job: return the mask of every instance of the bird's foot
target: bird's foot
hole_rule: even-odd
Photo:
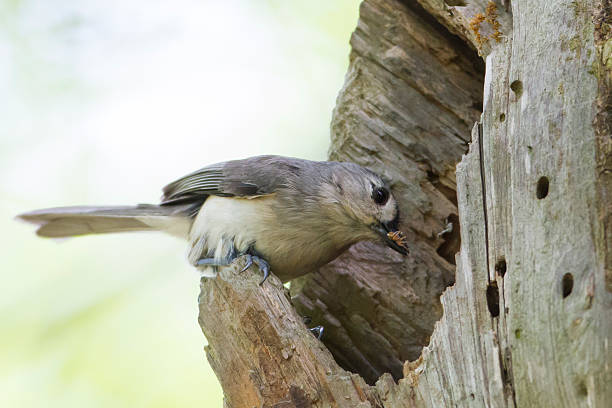
[[[215,266],[213,267],[225,266],[229,265],[229,262],[225,260],[218,260],[214,258],[201,258],[194,264],[197,266]]]
[[[194,263],[194,265],[200,273],[200,278],[212,278],[216,277],[218,272],[218,268],[229,265],[229,261],[225,259],[220,260],[212,257],[206,258],[201,258]]]
[[[264,274],[263,278],[259,284],[261,286],[269,276],[270,267],[267,261],[260,257],[256,255],[252,255],[247,253],[246,255],[247,259],[247,263],[240,272],[242,273],[251,267],[254,262]]]
[[[322,340],[321,339],[323,335],[324,329],[324,327],[320,325],[309,329],[310,332],[317,337],[318,340]]]
[[[324,327],[320,325],[308,329],[320,341],[323,335]],[[304,324],[309,325],[312,321],[311,317],[309,316],[303,316],[303,320]]]

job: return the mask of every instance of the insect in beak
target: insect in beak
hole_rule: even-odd
[[[407,246],[405,234],[387,223],[381,223],[372,228],[381,235],[386,245],[403,255],[407,255],[409,251]]]

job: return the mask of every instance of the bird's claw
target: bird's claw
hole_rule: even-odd
[[[263,279],[259,282],[260,287],[265,281],[268,277],[270,272],[270,267],[267,261],[260,257],[255,255],[246,254],[247,260],[246,266],[242,268],[241,273],[245,271],[251,267],[254,262],[264,274]]]
[[[246,254],[246,257],[247,261],[245,266],[241,269],[240,273],[242,273],[251,267],[253,263],[253,258],[250,254]]]
[[[320,325],[307,329],[319,340],[321,340],[323,334],[324,328],[324,327]],[[305,325],[309,325],[312,321],[312,318],[309,316],[303,316],[302,318]]]
[[[309,329],[313,335],[315,335],[319,341],[320,339],[321,341],[322,335],[323,337],[324,327],[320,325]]]
[[[259,285],[261,286],[265,281],[268,278],[270,269],[269,264],[263,259],[256,256],[255,256],[253,260],[258,266],[262,271],[264,275],[262,280],[260,281]]]

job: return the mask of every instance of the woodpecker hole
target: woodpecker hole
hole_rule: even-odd
[[[449,6],[466,6],[466,4],[465,0],[444,0],[444,3]]]
[[[563,298],[565,298],[570,295],[573,289],[573,283],[574,285],[573,276],[571,273],[565,273],[567,274],[563,275],[562,282],[562,292]]]
[[[516,329],[515,332],[515,337],[516,339],[520,339],[521,338],[522,330],[520,329]]]
[[[515,80],[510,84],[510,88],[514,93],[515,94],[517,99],[521,97],[523,92],[523,86],[521,81],[519,80]]]
[[[577,385],[578,390],[578,394],[584,397],[588,395],[588,389],[584,380],[580,381],[579,381]]]
[[[549,181],[547,177],[543,176],[537,181],[536,195],[538,199],[542,199],[546,197],[548,195],[549,189]]]
[[[500,122],[504,122],[506,118],[506,117],[505,113],[501,113],[499,116],[499,120]]]
[[[495,281],[489,283],[487,287],[486,293],[487,305],[492,317],[498,317],[500,313],[499,302],[499,291],[497,285]]]
[[[504,258],[500,258],[502,259],[498,260],[495,266],[495,270],[497,274],[503,278],[506,272],[507,268],[506,262]]]

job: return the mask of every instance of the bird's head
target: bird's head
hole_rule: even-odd
[[[329,205],[330,215],[354,236],[355,241],[364,240],[382,241],[388,246],[400,253],[406,255],[408,251],[405,245],[403,233],[399,232],[399,210],[398,205],[389,187],[380,176],[358,165],[351,163],[336,163],[332,170],[329,183],[325,183],[324,190],[324,199]]]

